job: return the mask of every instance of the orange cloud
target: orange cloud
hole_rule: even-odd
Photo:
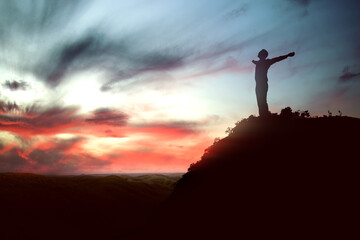
[[[204,148],[210,144],[211,140],[200,129],[210,121],[196,122],[179,121],[167,122],[155,122],[143,124],[128,124],[129,116],[117,110],[111,109],[100,109],[88,114],[78,114],[78,109],[73,107],[54,107],[47,109],[34,108],[30,110],[3,111],[0,115],[0,128],[15,135],[21,140],[21,144],[15,145],[5,145],[0,148],[0,156],[1,162],[0,171],[27,171],[41,173],[89,173],[131,171],[155,172],[160,171],[185,171],[192,162],[199,160]],[[95,138],[99,141],[111,138],[126,138],[125,142],[116,146],[109,142],[98,145],[90,144]],[[67,134],[65,138],[60,134]]]

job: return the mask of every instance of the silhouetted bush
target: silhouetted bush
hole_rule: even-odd
[[[310,117],[310,115],[308,111],[308,110],[304,111],[303,111],[300,116],[304,118],[306,118]]]
[[[309,118],[310,116],[310,114],[308,110],[303,111],[299,110],[298,110],[294,112],[292,110],[290,107],[285,107],[287,108],[282,109],[280,115],[283,118],[288,119]]]
[[[281,117],[286,118],[292,118],[293,114],[292,109],[289,107],[285,107],[287,108],[282,109],[280,115]]]

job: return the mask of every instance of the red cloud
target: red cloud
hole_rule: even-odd
[[[25,138],[28,138],[34,135],[50,135],[61,132],[62,130],[69,129],[74,127],[81,126],[80,124],[81,118],[76,115],[78,109],[73,107],[53,107],[45,110],[33,108],[29,109],[18,109],[20,110],[14,113],[10,111],[5,112],[7,113],[0,114],[0,125],[1,129],[9,131],[17,134]]]
[[[0,125],[1,129],[12,132],[27,139],[35,135],[46,135],[50,136],[55,134],[64,133],[87,133],[96,135],[107,136],[110,127],[118,127],[126,125],[128,116],[116,110],[106,109],[101,109],[97,110],[89,116],[78,114],[78,108],[74,107],[53,107],[46,109],[35,107],[21,109],[15,104],[0,104]],[[113,136],[118,136],[120,134],[112,133]]]
[[[85,151],[80,144],[83,139],[74,138],[73,139],[58,141],[36,144],[33,146],[28,148],[24,151],[15,146],[10,146],[0,151],[0,171],[15,171],[28,172],[61,174],[68,173],[95,172],[110,163],[107,160],[95,157]]]
[[[1,130],[9,131],[22,138],[22,148],[15,145],[5,145],[0,148],[0,156],[1,162],[0,171],[24,171],[42,173],[84,173],[134,171],[185,171],[190,163],[199,159],[204,149],[211,141],[200,129],[211,122],[211,119],[201,122],[176,121],[170,122],[155,122],[143,124],[127,124],[129,116],[115,109],[98,109],[90,114],[80,115],[76,107],[54,107],[46,109],[36,107],[21,109],[15,104],[5,108],[0,115],[0,124]],[[88,142],[99,137],[126,137],[130,140],[123,145],[115,146],[109,145],[109,150],[106,149],[107,145],[99,146],[99,149],[88,149]],[[60,140],[57,134],[66,133],[72,138]],[[136,136],[135,140],[131,139]]]
[[[46,145],[42,144],[35,145],[24,152],[17,147],[7,147],[0,152],[0,171],[15,171],[58,174],[65,174],[88,173],[132,171],[135,172],[160,172],[185,171],[191,163],[198,160],[206,147],[210,144],[210,139],[206,137],[201,137],[195,140],[193,144],[185,147],[169,144],[166,141],[154,138],[154,140],[149,142],[145,141],[137,141],[132,149],[125,149],[119,148],[110,153],[98,156],[88,153],[82,146],[83,140],[75,139],[53,142]]]

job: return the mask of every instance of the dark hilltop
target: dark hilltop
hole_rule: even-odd
[[[342,238],[354,234],[357,227],[353,217],[357,216],[355,210],[360,200],[357,193],[359,185],[359,152],[360,119],[338,116],[309,117],[309,112],[293,112],[289,107],[282,110],[280,115],[274,114],[265,118],[252,116],[237,123],[233,129],[228,129],[229,135],[222,139],[216,139],[213,145],[206,149],[200,161],[191,165],[187,172],[177,183],[169,200],[144,228],[133,237],[138,240],[146,236],[151,239],[262,239],[269,238],[280,239],[337,237]]]

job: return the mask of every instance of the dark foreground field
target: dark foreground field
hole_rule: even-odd
[[[172,192],[174,183],[180,178],[180,174],[167,175],[109,176],[46,176],[30,174],[12,173],[0,173],[0,239],[6,240],[13,239],[121,239],[144,224],[147,219]]]

